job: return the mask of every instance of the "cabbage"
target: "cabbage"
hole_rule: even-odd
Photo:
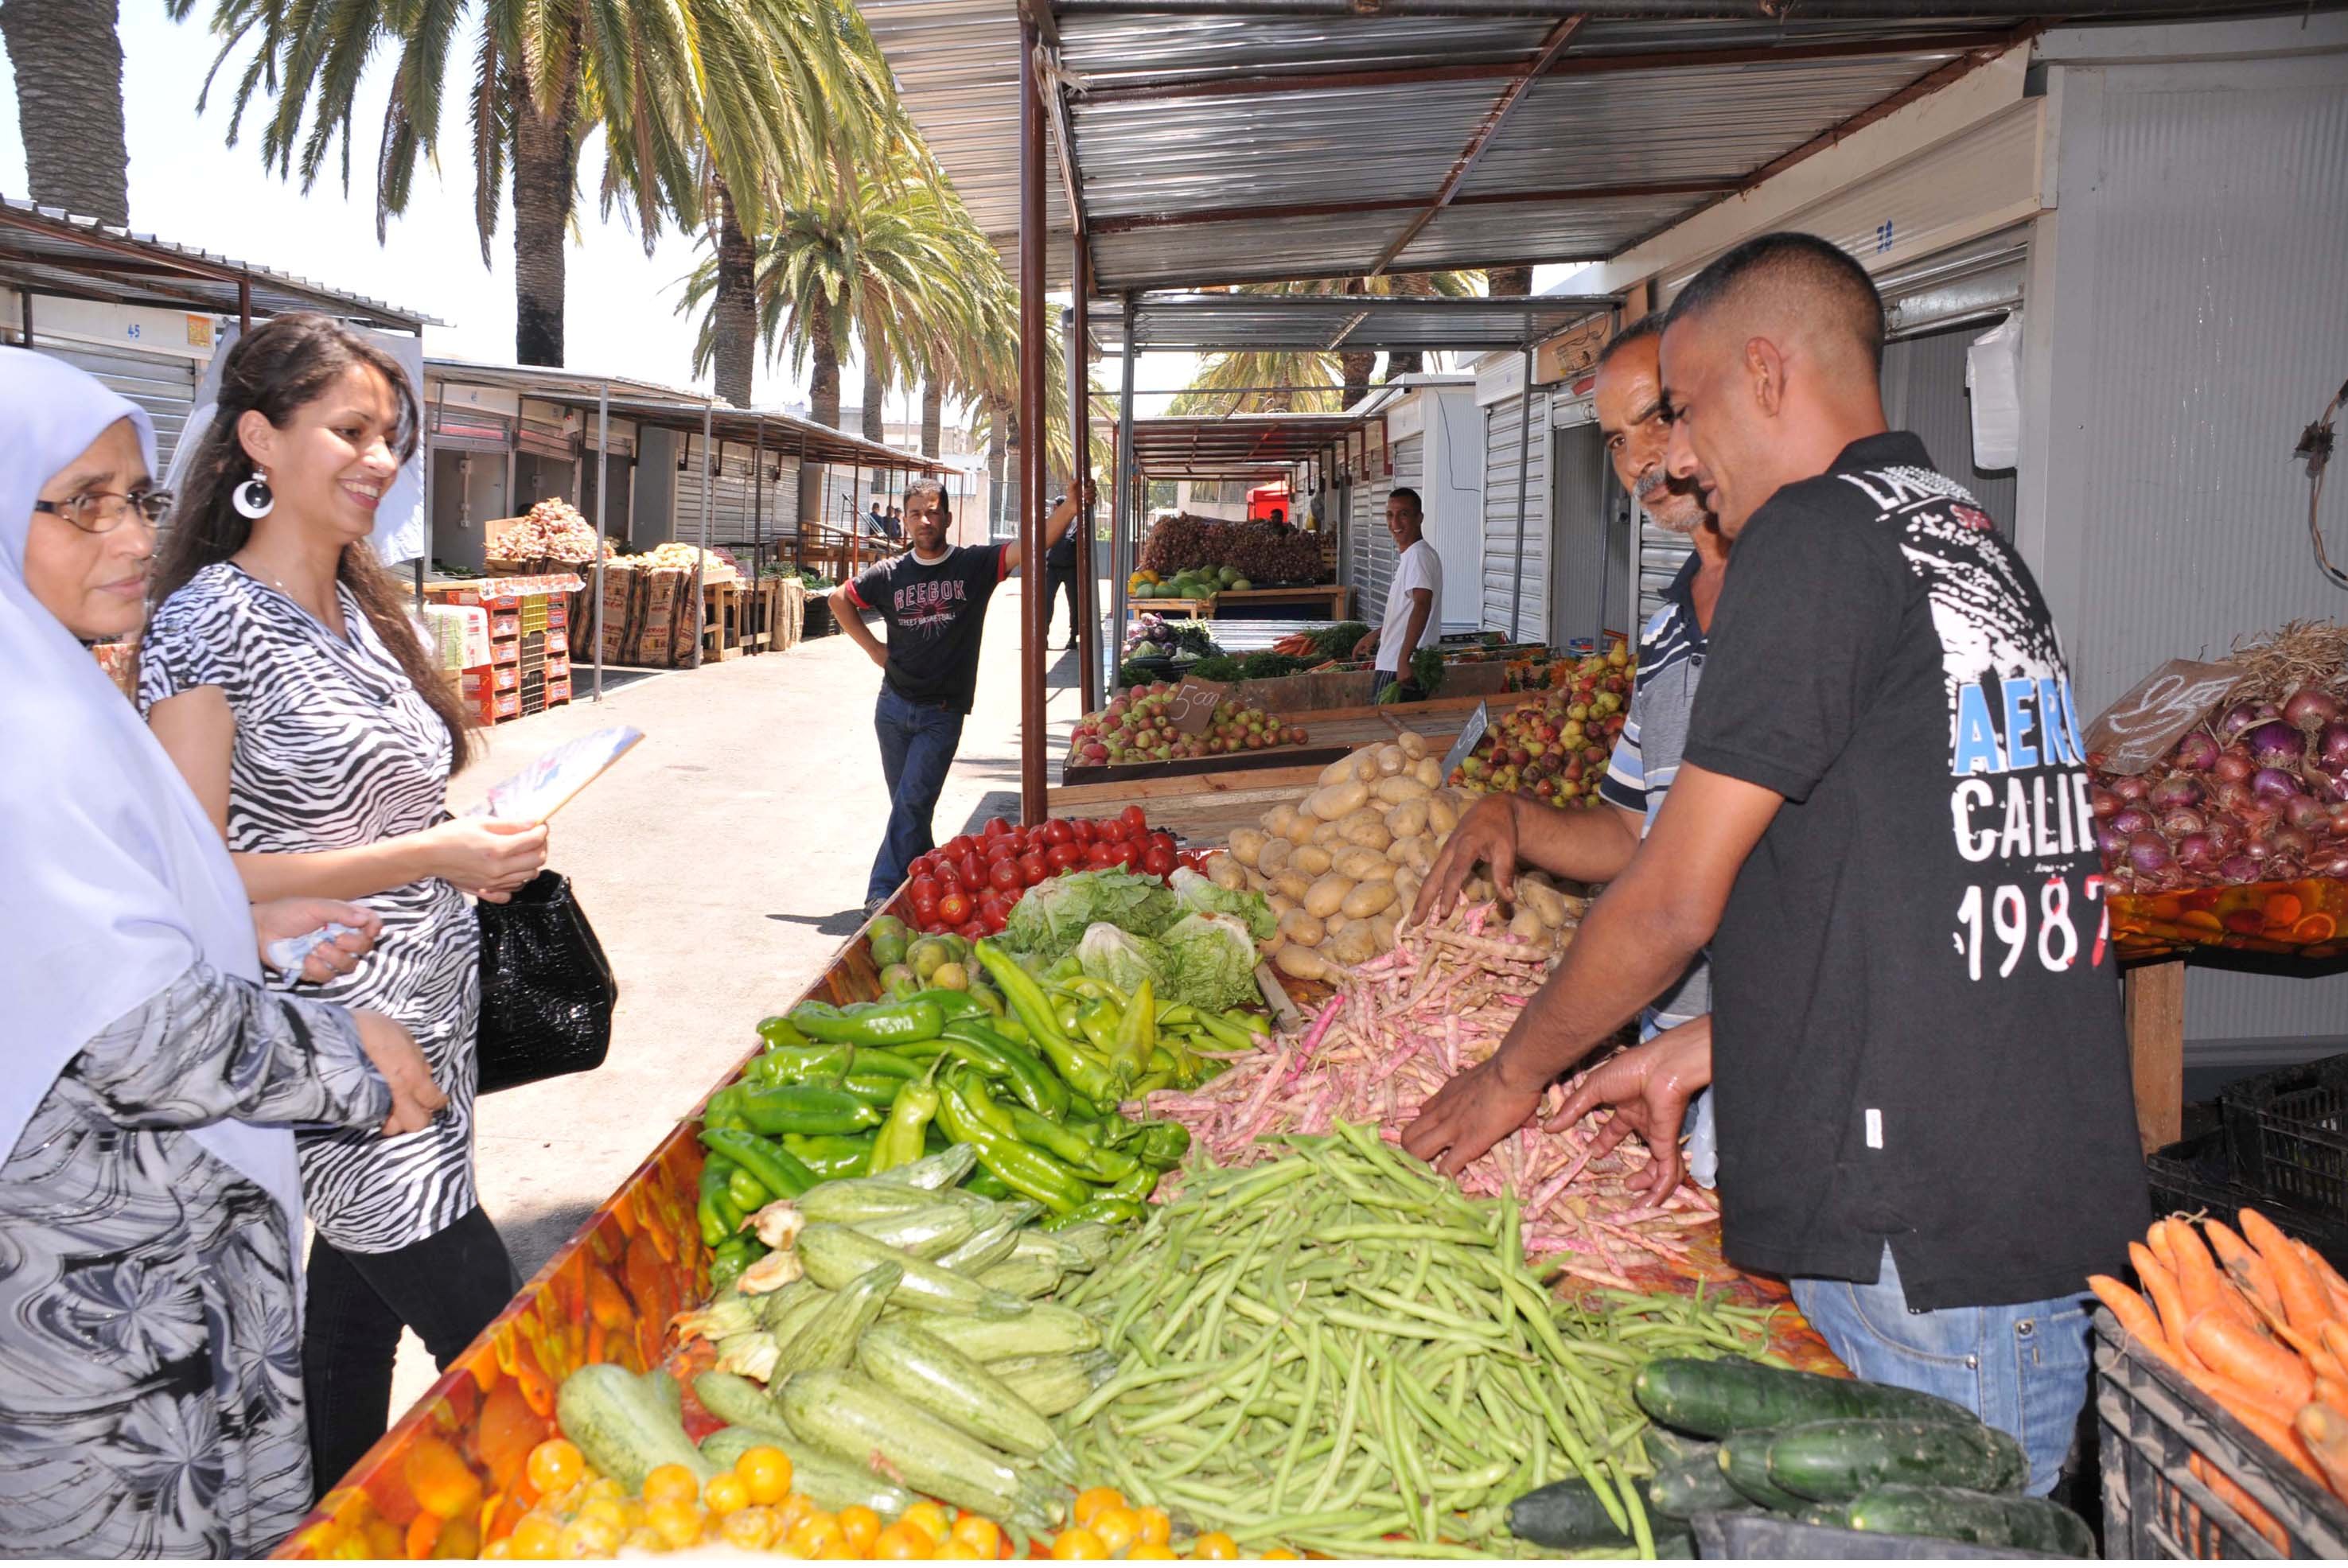
[[[1221,1011],[1259,997],[1253,974],[1258,959],[1255,941],[1247,926],[1227,915],[1191,913],[1168,928],[1161,941],[1168,977],[1158,989],[1161,998]]]
[[[1171,873],[1171,892],[1183,912],[1230,916],[1243,925],[1256,942],[1267,941],[1276,933],[1278,922],[1263,896],[1251,890],[1226,890],[1198,872],[1185,866]]]
[[[1085,974],[1129,994],[1146,980],[1158,989],[1167,984],[1167,956],[1158,942],[1131,934],[1114,924],[1100,921],[1086,928],[1074,953]]]
[[[1033,886],[1012,909],[1003,934],[1004,944],[1045,967],[1076,947],[1091,925],[1106,921],[1144,937],[1156,937],[1182,914],[1173,897],[1157,878],[1110,868],[1063,874]]]

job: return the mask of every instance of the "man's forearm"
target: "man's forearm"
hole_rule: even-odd
[[[1639,848],[1640,835],[1621,809],[1609,805],[1562,810],[1512,794],[1496,798],[1506,799],[1514,816],[1519,860],[1557,876],[1585,883],[1609,883],[1622,875]]]
[[[1080,509],[1077,497],[1072,493],[1048,514],[1045,524],[1044,543],[1046,550],[1057,545],[1068,532]]]
[[[1411,674],[1411,663],[1432,611],[1432,596],[1430,592],[1423,599],[1418,597],[1419,590],[1414,590],[1414,605],[1406,622],[1405,635],[1395,656],[1397,675],[1407,680]]]
[[[1703,945],[1701,937],[1691,940],[1658,891],[1625,883],[1592,907],[1560,963],[1519,1019],[1501,1049],[1511,1081],[1542,1085],[1567,1071],[1625,1023],[1685,970]]]
[[[845,587],[831,593],[829,600],[835,620],[842,630],[870,655],[885,656],[885,646],[871,631],[863,620],[860,608]]]

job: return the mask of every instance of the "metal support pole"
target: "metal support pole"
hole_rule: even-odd
[[[1019,538],[1021,567],[1022,659],[1021,805],[1023,824],[1038,825],[1046,815],[1045,725],[1045,643],[1048,607],[1039,587],[1045,579],[1042,534],[1047,502],[1047,408],[1045,296],[1045,130],[1042,88],[1036,72],[1037,31],[1034,24],[1024,20],[1021,27],[1019,153],[1019,384],[1021,442]]]
[[[1082,712],[1097,712],[1102,702],[1099,663],[1099,617],[1097,602],[1097,569],[1093,506],[1085,504],[1073,526],[1079,533],[1074,594],[1074,625],[1078,661],[1078,682]],[[1086,312],[1089,290],[1089,265],[1084,240],[1075,239],[1072,274],[1075,307],[1069,313],[1066,349],[1069,362],[1073,482],[1077,487],[1072,494],[1079,495],[1091,472],[1089,402],[1085,398],[1089,354],[1089,333]]]
[[[599,704],[602,697],[604,559],[607,550],[609,384],[606,381],[599,390],[597,497],[595,529],[597,543],[593,567],[593,701]]]
[[[764,471],[763,421],[760,417],[754,424],[753,485],[754,494],[754,587],[763,580],[763,501]],[[770,635],[773,629],[770,624],[765,629]],[[771,638],[767,646],[772,647]]]
[[[1529,344],[1523,354],[1523,384],[1520,390],[1518,510],[1509,630],[1509,642],[1519,642],[1521,599],[1523,584],[1527,495],[1530,431],[1530,402],[1533,384],[1534,351]]]
[[[701,513],[698,548],[692,579],[692,599],[694,610],[694,638],[691,660],[686,668],[697,668],[701,661],[705,627],[704,575],[716,476],[710,472],[711,436],[714,399],[705,403],[701,465]]]
[[[1121,385],[1118,406],[1118,425],[1113,460],[1117,478],[1111,513],[1110,574],[1111,611],[1107,655],[1110,670],[1109,688],[1118,685],[1115,673],[1121,661],[1128,608],[1127,542],[1133,531],[1136,475],[1133,458],[1134,392],[1136,364],[1134,294],[1129,290],[1124,293],[1121,337]]]
[[[249,335],[252,330],[251,282],[250,275],[240,275],[238,282],[238,303],[241,335]]]
[[[19,289],[22,346],[29,351],[35,348],[33,291],[28,286]]]

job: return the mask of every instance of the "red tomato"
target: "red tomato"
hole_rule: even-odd
[[[1097,841],[1115,843],[1126,835],[1124,825],[1116,817],[1098,819],[1095,825]]]
[[[1099,840],[1090,845],[1086,854],[1085,862],[1088,868],[1103,869],[1117,864],[1116,853],[1117,845],[1107,840]]]
[[[917,902],[913,907],[913,924],[925,932],[941,928],[937,902],[933,900],[926,903]]]
[[[1016,860],[1007,855],[992,858],[988,869],[988,885],[994,889],[1005,891],[1023,886],[1021,868]]]
[[[1086,860],[1086,851],[1083,845],[1071,842],[1053,845],[1045,854],[1046,864],[1056,872],[1065,871],[1083,866]]]
[[[975,852],[964,853],[959,859],[958,867],[962,881],[966,887],[975,888],[983,885],[987,878]]]
[[[1008,907],[1000,907],[984,915],[981,922],[984,935],[991,936],[1000,934],[1007,927]]]
[[[1070,843],[1074,836],[1070,825],[1066,820],[1053,819],[1043,824],[1035,835],[1046,848]]]
[[[1013,825],[1005,818],[998,815],[991,818],[983,825],[983,835],[989,838],[1009,834],[1013,831]]]
[[[1115,864],[1128,870],[1134,867],[1141,854],[1141,846],[1129,838],[1118,841],[1113,851]]]
[[[963,855],[971,851],[976,846],[977,840],[970,835],[963,835],[951,839],[936,851],[941,858],[958,860]]]
[[[973,908],[972,899],[959,888],[943,894],[938,900],[937,911],[939,919],[948,926],[958,927],[970,919]]]
[[[933,904],[942,892],[938,880],[924,868],[913,875],[911,890],[916,904],[926,900]]]
[[[1053,872],[1044,855],[1031,851],[1019,858],[1018,866],[1023,886],[1032,886],[1046,879]]]
[[[1138,838],[1145,834],[1148,828],[1147,815],[1138,804],[1128,804],[1119,815],[1117,819],[1124,828],[1126,836]]]
[[[1162,848],[1170,856],[1178,854],[1178,844],[1173,835],[1169,832],[1159,830],[1149,834],[1146,844],[1149,847]]]
[[[1169,876],[1175,868],[1176,859],[1173,852],[1153,843],[1139,857],[1138,869],[1147,875],[1162,877]]]
[[[963,885],[959,866],[952,861],[941,861],[936,866],[933,879],[939,897]]]
[[[1086,846],[1097,840],[1097,824],[1091,819],[1079,818],[1071,820],[1067,825],[1074,843]]]
[[[983,858],[990,863],[1007,856],[1015,856],[1018,851],[1014,840],[1007,836],[996,836],[983,841]]]

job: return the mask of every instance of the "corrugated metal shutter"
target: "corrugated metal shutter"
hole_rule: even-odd
[[[1375,627],[1381,620],[1396,556],[1384,521],[1385,502],[1394,482],[1379,471],[1383,466],[1374,452],[1368,466],[1372,472],[1356,476],[1346,490],[1350,506],[1347,539],[1349,581],[1354,589],[1354,616]]]
[[[192,407],[192,399],[201,366],[183,358],[144,355],[116,348],[101,348],[40,340],[36,324],[36,348],[84,370],[146,411],[153,424],[158,446],[157,474],[167,473]]]
[[[1643,631],[1647,621],[1662,608],[1663,592],[1684,563],[1693,548],[1686,538],[1656,526],[1640,512],[1641,535],[1640,595],[1638,630]]]
[[[1484,629],[1510,631],[1513,600],[1516,638],[1526,641],[1548,639],[1551,485],[1550,477],[1549,396],[1537,389],[1529,402],[1533,436],[1529,445],[1519,560],[1519,482],[1520,423],[1524,400],[1511,395],[1485,408],[1485,441],[1482,579]]]
[[[762,537],[768,545],[795,530],[797,524],[797,461],[767,454],[767,477],[760,487],[753,478],[754,449],[722,442],[722,472],[708,477],[698,436],[693,436],[686,467],[676,476],[672,537],[688,542],[698,541],[701,525],[704,477],[711,478],[712,502],[708,538],[713,544],[747,545]],[[771,477],[778,463],[782,478]]]
[[[2013,537],[2017,483],[2014,468],[1987,471],[1973,466],[1971,405],[1966,384],[1966,349],[1994,323],[1977,319],[1963,325],[1892,342],[1885,348],[1881,381],[1886,416],[1892,428],[1910,430],[1921,438],[1940,469],[1967,486],[2007,538]]]
[[[1546,431],[1535,430],[1535,446],[1550,445],[1557,474],[1550,541],[1554,560],[1551,592],[1555,616],[1550,626],[1550,635],[1560,643],[1590,636],[1621,618],[1626,610],[1622,587],[1628,574],[1627,542],[1617,548],[1619,562],[1608,559],[1609,505],[1616,489],[1595,422],[1585,421]]]

